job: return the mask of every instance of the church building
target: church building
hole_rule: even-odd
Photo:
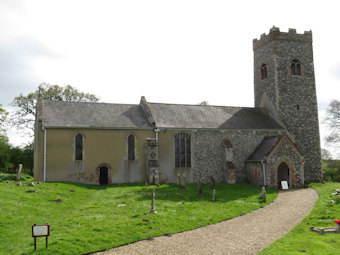
[[[274,26],[267,35],[263,34],[260,39],[253,39],[255,107],[239,107],[154,103],[141,96],[140,104],[116,104],[38,100],[35,128],[34,153],[34,176],[36,180],[77,182],[91,184],[104,184],[138,182],[182,183],[209,182],[212,178],[219,183],[248,183],[270,187],[280,187],[281,181],[287,181],[290,188],[303,187],[305,182],[320,181],[322,176],[319,128],[313,57],[312,36],[311,30],[299,35],[294,28],[285,33]]]

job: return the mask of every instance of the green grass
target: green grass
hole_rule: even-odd
[[[259,254],[263,255],[272,254],[278,255],[283,254],[311,254],[320,255],[325,254],[329,255],[340,254],[340,235],[331,233],[323,235],[310,231],[310,226],[314,226],[315,228],[326,227],[335,227],[334,219],[340,219],[340,203],[336,204],[330,202],[331,200],[335,201],[338,196],[332,195],[335,189],[340,188],[340,183],[333,183],[335,182],[323,184],[320,183],[311,185],[318,193],[320,197],[316,203],[314,208],[310,214],[298,225],[289,233],[266,248]]]
[[[27,182],[22,182],[22,186],[17,186],[10,175],[0,175],[0,254],[78,254],[107,249],[132,242],[161,235],[189,230],[218,222],[250,212],[274,200],[277,195],[277,190],[267,189],[267,203],[261,202],[259,198],[260,188],[255,186],[234,184],[235,185],[220,184],[216,185],[216,196],[217,202],[211,202],[212,189],[209,185],[203,185],[203,194],[197,195],[197,185],[193,184],[189,185],[184,189],[174,185],[164,184],[159,187],[153,186],[146,187],[140,184],[133,184],[100,186],[71,183],[41,183],[34,187],[29,187],[28,183],[32,181],[29,177],[25,176]],[[38,251],[34,252],[34,240],[31,236],[31,225],[49,223],[51,227],[51,234],[49,238],[49,249],[45,249],[45,238],[38,238]],[[156,188],[156,197],[155,208],[159,214],[146,214],[150,209],[151,188]],[[34,193],[26,193],[30,190],[35,191]],[[61,198],[62,202],[53,201]]]

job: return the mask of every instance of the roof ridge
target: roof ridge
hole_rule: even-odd
[[[46,102],[57,103],[68,103],[79,104],[77,103],[82,104],[94,104],[111,105],[118,105],[133,106],[137,106],[140,104],[132,104],[116,103],[99,102],[91,102],[75,101],[69,101],[57,100],[43,99],[42,101]]]
[[[169,105],[185,106],[189,106],[206,107],[215,107],[232,108],[249,109],[256,109],[255,107],[239,106],[232,106],[216,105],[208,105],[192,104],[183,104],[167,103],[161,103],[149,102],[147,103],[152,104]]]

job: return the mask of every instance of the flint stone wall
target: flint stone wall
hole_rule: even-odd
[[[266,136],[272,136],[286,134],[282,132],[273,130],[264,131],[248,130],[229,131],[231,130],[222,130],[218,131],[194,131],[192,134],[192,142],[193,146],[192,151],[192,159],[193,181],[197,183],[200,178],[203,183],[209,183],[212,175],[217,183],[225,183],[227,178],[226,151],[224,141],[226,139],[230,140],[233,146],[233,162],[235,166],[235,179],[236,183],[248,183],[246,168],[246,161],[251,154]]]
[[[259,40],[255,39],[253,42],[254,56],[254,75],[255,107],[261,107],[261,101],[265,93],[275,107],[274,117],[282,122],[288,130],[293,138],[293,141],[305,157],[305,180],[309,182],[312,181],[320,181],[322,178],[321,155],[316,90],[313,55],[312,34],[311,30],[302,34],[298,34],[295,29],[290,29],[288,33],[282,32],[277,28],[273,27],[268,35],[263,34]],[[298,60],[301,66],[301,75],[292,75],[290,69],[290,65],[293,60]],[[266,79],[261,79],[260,70],[262,64],[267,64],[268,76]]]
[[[281,163],[285,163],[288,165],[290,172],[290,187],[293,188],[299,187],[303,187],[304,181],[304,176],[303,165],[304,159],[302,155],[301,155],[287,138],[285,138],[279,142],[279,143],[274,149],[268,156],[265,160],[266,180],[266,186],[278,188],[277,171],[278,168]],[[263,167],[261,162],[247,162],[247,174],[249,182],[250,183],[255,185],[262,186],[264,181],[263,172]]]

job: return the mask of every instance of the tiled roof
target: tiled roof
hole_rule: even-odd
[[[278,124],[275,120],[265,114],[261,110],[254,108],[249,108],[218,106],[171,104],[151,103],[145,102],[138,105],[128,104],[117,104],[78,102],[52,101],[42,100],[42,119],[46,127],[59,127],[124,128],[150,128],[154,127],[150,122],[151,119],[154,125],[160,128],[193,129],[277,129],[282,130],[284,128]]]
[[[199,128],[208,129],[285,129],[274,120],[256,108],[234,107],[223,106],[197,105],[169,104],[153,103],[149,103],[150,109],[155,120],[157,127],[164,128],[194,128],[201,129]]]
[[[255,150],[252,155],[248,158],[248,160],[253,161],[259,161],[264,160],[264,157],[268,155],[280,140],[281,138],[281,136],[272,136],[270,137],[266,137],[261,143]]]
[[[97,103],[77,102],[54,101],[42,100],[42,106],[43,110],[42,119],[46,127],[87,127],[110,128],[151,128],[140,105],[120,104]]]

